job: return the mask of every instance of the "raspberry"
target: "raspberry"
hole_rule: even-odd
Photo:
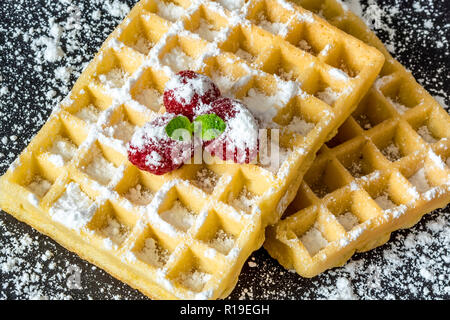
[[[221,95],[220,91],[210,78],[204,75],[188,70],[178,72],[172,79],[167,82],[163,98],[164,104],[168,112],[176,114],[181,114],[187,117],[192,121],[195,112],[194,110],[198,108],[203,104],[209,104],[216,100]]]
[[[227,126],[224,132],[215,139],[204,143],[205,149],[210,153],[224,160],[231,160],[237,163],[249,163],[255,159],[259,151],[258,130],[258,126],[256,120],[247,108],[239,101],[226,98],[222,98],[213,102],[211,106],[206,110],[202,110],[201,114],[216,114],[226,122]]]
[[[190,141],[180,141],[172,139],[165,133],[165,127],[176,115],[170,113],[166,113],[148,123],[143,127],[136,131],[128,145],[128,158],[130,162],[140,169],[146,171],[150,172],[156,175],[161,175],[179,168],[187,161],[191,159],[193,152],[193,146]]]

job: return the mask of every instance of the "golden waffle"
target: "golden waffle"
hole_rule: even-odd
[[[337,135],[321,149],[313,165],[305,175],[296,197],[286,213],[288,217],[267,230],[265,246],[269,253],[288,269],[294,268],[301,276],[312,277],[330,268],[343,265],[355,252],[367,251],[387,242],[392,231],[402,228],[408,228],[418,222],[423,215],[450,202],[450,147],[450,116],[414,79],[408,71],[391,57],[380,41],[357,16],[341,7],[341,3],[333,1],[296,1],[307,8],[320,12],[333,24],[379,49],[386,55],[386,62],[378,79],[349,119],[339,129]]]
[[[239,11],[229,12],[216,1],[168,1],[146,0],[137,4],[128,16],[107,40],[75,85],[70,96],[60,106],[0,181],[0,204],[3,209],[48,235],[72,251],[153,298],[218,298],[227,296],[234,287],[242,266],[249,255],[263,244],[265,225],[277,221],[295,195],[302,176],[320,147],[350,114],[376,78],[385,59],[378,51],[332,26],[310,12],[282,1],[250,1]],[[169,174],[157,176],[139,170],[128,162],[125,144],[136,129],[163,111],[161,97],[166,81],[181,69],[191,69],[210,75],[224,93],[242,99],[257,116],[262,128],[278,128],[286,125],[279,138],[285,160],[279,168],[257,165],[217,164],[187,165]],[[276,36],[265,29],[280,32]]]

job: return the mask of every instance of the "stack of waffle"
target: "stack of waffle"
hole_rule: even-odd
[[[361,21],[335,1],[301,1],[297,4],[280,0],[216,1],[201,0],[141,0],[110,36],[76,83],[71,93],[53,113],[45,125],[0,180],[0,207],[153,299],[212,299],[226,297],[234,287],[243,264],[251,253],[262,245],[266,235],[266,249],[286,267],[294,267],[301,275],[312,276],[344,262],[357,250],[367,250],[386,241],[393,229],[412,225],[425,213],[450,201],[448,158],[449,116],[388,53]],[[264,163],[260,160],[253,164],[220,163],[186,164],[176,171],[160,176],[139,170],[128,161],[126,145],[135,130],[165,111],[161,98],[166,82],[185,68],[205,74],[217,83],[223,95],[242,100],[256,118],[261,129],[271,131],[280,130],[280,137],[268,144],[279,144],[280,164]]]

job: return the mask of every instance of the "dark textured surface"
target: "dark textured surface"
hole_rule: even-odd
[[[5,88],[0,93],[0,174],[4,173],[12,161],[22,150],[46,120],[52,108],[64,95],[76,79],[84,63],[89,61],[107,36],[121,19],[119,14],[109,15],[107,6],[111,1],[74,1],[79,9],[73,10],[64,1],[3,0],[0,9],[0,89]],[[304,279],[293,273],[287,272],[262,249],[254,253],[250,259],[252,268],[246,262],[237,286],[230,298],[265,298],[288,299],[341,297],[346,298],[450,298],[450,292],[448,280],[450,247],[442,248],[448,243],[449,208],[425,216],[413,229],[400,231],[393,234],[390,243],[367,253],[355,255],[351,267],[333,270],[313,279]],[[11,247],[14,240],[27,233],[36,243],[33,249],[21,253],[21,263],[11,270],[1,267],[6,260],[0,253],[0,299],[21,299],[34,297],[87,299],[109,299],[113,298],[134,299],[145,298],[141,294],[80,259],[26,225],[1,211],[0,216],[0,249]],[[400,12],[383,18],[383,27],[376,29],[382,40],[395,45],[394,54],[432,94],[444,97],[449,105],[450,78],[449,46],[447,39],[441,46],[438,42],[449,38],[450,6],[449,1],[412,1],[378,0],[379,7],[392,8],[396,2],[401,3]],[[33,39],[47,33],[50,18],[64,23],[72,18],[82,24],[81,29],[76,32],[71,28],[69,41],[62,32],[61,46],[66,56],[59,61],[50,63],[36,58],[39,47]],[[67,289],[65,271],[71,265],[81,269],[82,289]],[[19,281],[20,274],[29,272],[26,268],[41,263],[45,266],[39,271],[46,275],[30,281]],[[424,276],[420,264],[427,260],[433,261],[435,274]],[[419,239],[410,254],[403,255],[402,250],[406,239]],[[54,268],[48,268],[40,256],[48,250],[53,254]],[[55,81],[55,71],[59,67],[70,68],[71,78],[60,77]],[[445,240],[440,245],[438,241],[420,241],[420,234]],[[98,9],[103,14],[101,19],[92,18],[92,12]],[[420,3],[425,10],[413,10],[414,3]],[[392,264],[389,260],[392,255],[401,260]],[[437,222],[440,227],[439,237],[434,234]],[[395,33],[389,34],[385,26],[390,27]],[[135,1],[129,0],[125,2],[132,6]],[[433,27],[426,23],[427,19],[432,21]],[[24,289],[27,285],[34,290]],[[429,245],[437,246],[433,250]],[[392,268],[386,273],[386,267]]]

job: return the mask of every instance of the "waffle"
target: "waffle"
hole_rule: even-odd
[[[343,265],[356,252],[368,251],[387,242],[394,230],[412,227],[424,214],[450,203],[450,139],[450,116],[414,79],[404,67],[392,58],[380,41],[359,18],[336,1],[296,1],[307,8],[321,13],[333,24],[379,49],[386,57],[386,62],[377,80],[354,112],[339,129],[337,135],[320,150],[314,164],[305,175],[296,197],[286,212],[287,218],[267,229],[265,247],[285,268],[294,269],[303,277],[313,277],[327,269]]]
[[[249,1],[239,10],[230,11],[214,1],[166,1],[148,0],[139,2],[109,38],[76,83],[71,93],[52,114],[44,126],[0,180],[0,204],[3,209],[48,235],[67,248],[152,298],[161,299],[212,299],[226,297],[234,287],[243,264],[250,254],[263,244],[265,226],[278,220],[294,197],[304,173],[320,147],[347,118],[370,87],[381,69],[384,58],[377,50],[346,34],[305,9],[280,1]],[[278,140],[283,158],[280,167],[259,163],[244,165],[231,163],[187,164],[173,172],[160,176],[141,171],[127,161],[126,143],[136,129],[163,112],[161,97],[166,82],[180,69],[195,70],[211,77],[219,86],[223,94],[243,100],[258,119],[261,127],[273,130],[283,127]]]

